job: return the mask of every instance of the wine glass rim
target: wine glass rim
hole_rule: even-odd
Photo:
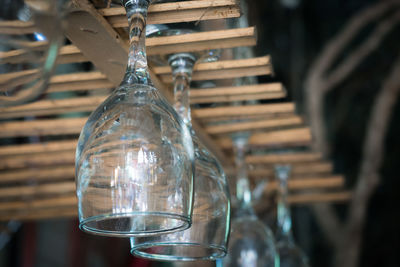
[[[208,244],[204,244],[192,242],[151,242],[153,243],[148,243],[136,245],[132,246],[131,250],[131,254],[142,258],[149,259],[172,262],[170,261],[187,261],[210,260],[214,260],[225,257],[227,253],[226,247],[222,246]],[[198,249],[200,247],[204,249],[212,250],[213,252],[212,254],[205,256],[185,256],[169,255],[153,253],[148,253],[141,250],[150,248],[173,247],[191,247]]]
[[[79,227],[82,231],[96,235],[104,236],[119,237],[135,237],[154,236],[173,233],[184,230],[188,229],[191,225],[191,218],[181,215],[163,212],[130,212],[128,213],[123,213],[103,214],[95,216],[92,216],[84,220],[80,220]],[[164,217],[177,220],[181,222],[178,226],[174,227],[157,230],[139,231],[127,231],[107,230],[89,226],[90,223],[95,222],[103,221],[127,217],[131,217],[144,216],[153,216]]]

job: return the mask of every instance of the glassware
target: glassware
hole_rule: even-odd
[[[277,221],[277,231],[276,235],[277,241],[277,247],[280,257],[280,267],[309,267],[308,260],[306,256],[296,244],[295,244],[291,229],[292,224],[290,212],[287,201],[288,190],[287,187],[287,183],[291,169],[290,165],[275,165],[275,175],[279,182],[278,208]]]
[[[62,22],[63,0],[28,0],[22,1],[0,0],[0,107],[19,105],[34,100],[38,97],[47,89],[49,80],[53,71],[57,57],[59,48],[62,43],[63,38],[62,29]]]
[[[227,256],[223,261],[223,266],[236,267],[279,267],[279,256],[276,249],[273,234],[269,227],[257,218],[251,204],[252,199],[245,160],[245,155],[248,139],[248,135],[241,135],[234,138],[234,144],[236,152],[237,178],[237,184],[236,191],[238,202],[238,209],[232,221],[232,231],[230,237],[230,243]]]
[[[149,0],[123,0],[129,22],[130,36],[130,48],[126,74],[121,84],[90,116],[83,129],[79,138],[76,155],[76,181],[78,201],[80,228],[88,233],[110,236],[151,236],[179,231],[190,228],[194,194],[193,187],[194,151],[190,133],[182,120],[173,108],[152,84],[148,71],[145,47],[145,27]]]
[[[195,54],[191,53],[179,53],[168,56],[168,60],[173,72],[174,84],[175,108],[182,117],[191,132],[194,146],[195,156],[195,192],[192,224],[189,229],[175,233],[151,237],[145,237],[131,238],[131,251],[133,255],[153,259],[172,261],[212,260],[226,256],[228,238],[230,230],[230,205],[229,192],[224,172],[217,160],[205,146],[199,140],[192,128],[191,121],[189,99],[189,94],[191,77],[194,64],[199,59],[200,53]],[[165,30],[155,33],[157,36],[181,34],[187,32],[183,30]]]

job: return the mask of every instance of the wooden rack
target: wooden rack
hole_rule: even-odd
[[[107,96],[111,89],[118,85],[124,73],[128,48],[125,29],[127,22],[123,8],[96,9],[88,0],[72,0],[76,8],[66,17],[68,24],[65,35],[72,43],[61,48],[58,64],[90,62],[96,67],[93,71],[54,75],[51,79],[49,88],[42,100],[14,107],[0,108],[0,138],[13,139],[31,137],[35,138],[52,137],[54,141],[40,142],[29,142],[0,146],[0,220],[18,219],[23,220],[63,217],[73,217],[77,216],[74,177],[74,156],[77,138],[87,118],[87,113],[94,110]],[[293,164],[293,178],[289,182],[290,197],[289,202],[293,204],[303,204],[321,202],[346,202],[352,193],[344,189],[345,180],[341,175],[333,175],[332,164],[324,160],[320,154],[307,151],[312,139],[310,131],[300,116],[296,114],[295,104],[285,101],[286,89],[279,83],[260,84],[222,87],[192,90],[190,98],[192,104],[211,104],[217,106],[207,107],[192,106],[194,128],[201,139],[214,153],[224,165],[228,176],[234,175],[231,133],[242,131],[251,131],[250,144],[251,152],[246,159],[251,168],[249,174],[253,181],[273,177],[272,165],[277,164]],[[231,49],[236,47],[256,45],[256,29],[251,27],[236,29],[224,29],[167,37],[148,38],[146,42],[148,55],[152,55],[219,49]],[[235,18],[240,16],[240,10],[236,0],[199,0],[173,3],[155,4],[150,7],[148,19],[149,24],[187,22]],[[271,75],[273,71],[269,56],[244,59],[223,60],[211,63],[200,63],[195,66],[192,80],[219,80],[228,81],[240,77]],[[150,66],[153,81],[166,97],[171,101],[171,69],[167,66]],[[0,33],[21,34],[35,31],[32,24],[20,21],[0,22]],[[0,85],[25,81],[36,74],[34,70],[0,75]],[[22,49],[0,54],[0,61],[12,63],[25,62],[29,59]],[[51,99],[51,95],[63,92],[88,92],[88,96]],[[259,100],[267,103],[231,105],[233,101]],[[268,194],[277,190],[277,183],[271,180],[264,194]],[[29,44],[36,49],[43,49],[43,41]],[[288,148],[294,152],[275,154],[275,150]],[[71,117],[64,117],[73,113],[78,114]],[[25,119],[34,116],[33,120]],[[275,99],[275,103],[268,102]]]

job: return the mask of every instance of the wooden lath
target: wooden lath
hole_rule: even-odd
[[[268,75],[272,74],[272,68],[269,55],[262,57],[246,59],[231,60],[212,62],[203,63],[199,63],[195,65],[194,70],[192,77],[193,81],[211,80],[228,79],[246,77],[251,76],[255,76]],[[167,83],[171,83],[172,81],[171,68],[168,66],[163,66],[161,67],[154,67],[153,69],[155,74],[159,76],[162,82]]]
[[[197,1],[187,1],[172,3],[155,4],[150,6],[148,12],[148,24],[162,24],[182,22],[188,22],[205,20],[220,19],[240,17],[240,9],[236,0],[199,0]],[[125,9],[121,7],[111,8],[99,9],[99,13],[106,18],[112,27],[126,27],[128,26]]]
[[[256,43],[256,32],[255,27],[249,27],[237,29],[221,30],[184,34],[173,36],[146,38],[146,50],[148,56],[185,52],[203,51],[213,49],[231,48],[243,46],[254,46]],[[89,61],[76,45],[66,45],[60,48],[59,56],[57,60],[58,65],[59,64],[85,62]],[[32,59],[24,49],[19,49],[1,53],[0,54],[0,62],[13,64],[26,62],[30,62]],[[43,50],[46,46],[48,42],[40,41],[27,43],[26,46],[33,47],[37,50]]]
[[[38,204],[34,203],[34,207],[19,202],[12,205],[20,207],[26,207],[16,210],[18,211],[0,213],[0,221],[17,220],[35,220],[57,218],[62,218],[77,217],[77,208],[76,201],[72,197],[62,197],[49,199],[39,203],[41,206],[43,202],[49,206],[46,208],[37,208]],[[288,201],[290,205],[303,205],[315,203],[329,202],[332,203],[341,203],[349,201],[352,195],[351,191],[340,191],[338,192],[312,193],[301,193],[293,194],[288,197]],[[62,206],[67,203],[69,205]]]
[[[69,23],[66,34],[73,44],[61,48],[58,64],[92,61],[97,71],[57,75],[52,77],[46,98],[36,102],[14,107],[0,109],[0,119],[8,119],[0,123],[0,138],[30,137],[35,136],[55,137],[59,141],[4,146],[0,146],[0,220],[15,219],[33,219],[76,216],[76,206],[74,174],[76,139],[88,117],[78,112],[90,112],[104,100],[108,92],[119,84],[125,70],[128,47],[124,34],[127,23],[124,8],[95,9],[87,0],[73,0],[77,9],[66,17]],[[234,175],[230,134],[239,131],[251,131],[250,144],[251,154],[246,157],[249,168],[249,176],[253,181],[274,177],[273,164],[292,164],[292,178],[289,183],[290,194],[289,201],[293,204],[303,204],[317,202],[342,202],[351,198],[351,192],[343,191],[344,179],[341,175],[333,175],[333,165],[324,160],[320,154],[311,152],[295,152],[276,154],[264,154],[271,148],[307,147],[311,141],[310,131],[300,116],[296,115],[294,103],[286,102],[230,106],[230,102],[240,101],[280,99],[286,97],[286,91],[280,82],[264,84],[221,87],[206,89],[192,89],[190,99],[192,104],[215,104],[219,105],[205,108],[201,105],[196,105],[192,107],[193,124],[198,136],[222,162],[229,176]],[[256,43],[255,27],[216,30],[176,36],[148,38],[146,42],[148,55],[164,55],[169,53],[199,51],[210,49],[252,46]],[[198,0],[152,5],[149,11],[149,23],[170,23],[236,17],[241,15],[236,0]],[[235,60],[227,60],[196,64],[192,78],[199,81],[204,80],[230,79],[253,76],[269,75],[273,73],[270,56]],[[171,101],[171,71],[169,66],[158,67],[150,66],[153,83]],[[10,28],[3,28],[4,23],[0,22],[0,31],[20,33],[31,31],[33,26],[25,23],[9,23]],[[51,100],[53,92],[93,91],[94,95]],[[35,74],[34,70],[29,73],[14,73],[7,76],[0,76],[0,83],[9,81],[18,82],[29,80]],[[12,63],[24,62],[28,58],[20,51],[16,50],[0,56]],[[277,183],[271,180],[265,189],[265,193],[276,192]],[[28,121],[19,120],[27,116],[52,116]],[[76,113],[73,118],[57,118],[58,114]],[[37,49],[44,45],[36,42],[31,44]]]

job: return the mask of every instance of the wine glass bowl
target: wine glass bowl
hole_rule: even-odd
[[[276,253],[273,234],[271,230],[267,227],[254,215],[247,214],[243,216],[235,218],[232,222],[232,231],[230,239],[229,252],[223,262],[224,266],[235,267],[277,267],[280,265],[276,265]]]
[[[148,70],[145,46],[145,29],[149,0],[123,0],[130,27],[130,46],[125,76],[120,86],[91,114],[80,135],[76,152],[76,180],[80,228],[87,232],[101,235],[127,237],[160,235],[190,228],[194,196],[193,185],[194,156],[193,145],[190,133],[182,120],[172,107],[152,84]]]
[[[229,193],[223,171],[219,164],[206,148],[201,143],[196,136],[192,136],[195,149],[195,191],[192,224],[190,228],[186,230],[169,234],[159,236],[138,238],[131,238],[131,253],[136,256],[153,259],[169,261],[181,261],[212,260],[224,257],[227,251],[227,241],[229,236],[230,226],[230,210]]]
[[[47,89],[49,81],[54,69],[59,49],[63,39],[63,0],[57,0],[15,1],[7,1],[1,0],[0,21],[0,106],[11,106],[23,104],[36,99]]]
[[[308,260],[306,256],[300,248],[295,243],[291,228],[292,226],[290,211],[287,200],[288,192],[288,185],[287,185],[291,170],[291,165],[275,165],[275,175],[279,183],[278,197],[277,218],[277,231],[276,235],[277,239],[277,248],[280,255],[280,267],[309,267]]]
[[[276,249],[275,239],[273,234],[269,227],[259,220],[252,207],[252,193],[250,189],[250,185],[247,172],[247,165],[245,159],[249,135],[248,133],[240,133],[232,136],[236,156],[235,160],[237,169],[236,190],[237,208],[232,224],[232,231],[230,237],[230,242],[227,257],[222,261],[224,267],[279,267],[279,256]]]
[[[82,131],[78,144],[76,166],[78,179],[77,188],[81,224],[81,228],[87,231],[99,234],[116,235],[146,235],[179,230],[189,227],[191,210],[191,195],[184,192],[191,192],[191,177],[192,169],[190,152],[184,149],[190,146],[191,140],[186,128],[182,127],[182,122],[175,118],[176,114],[168,105],[161,95],[152,86],[136,85],[135,88],[122,87],[117,90],[100,106],[92,114]]]
[[[174,233],[150,237],[137,237],[131,238],[131,253],[136,256],[167,261],[181,261],[212,260],[225,257],[230,228],[230,198],[226,178],[223,169],[215,157],[199,140],[192,128],[189,103],[189,92],[192,70],[201,53],[177,53],[163,56],[154,56],[149,58],[154,62],[164,65],[168,63],[171,67],[174,79],[175,109],[181,116],[191,132],[194,147],[195,163],[195,191],[192,224],[189,229]],[[167,35],[171,36],[184,33],[193,32],[189,30],[167,30],[159,25],[157,30],[151,30],[153,36]]]

